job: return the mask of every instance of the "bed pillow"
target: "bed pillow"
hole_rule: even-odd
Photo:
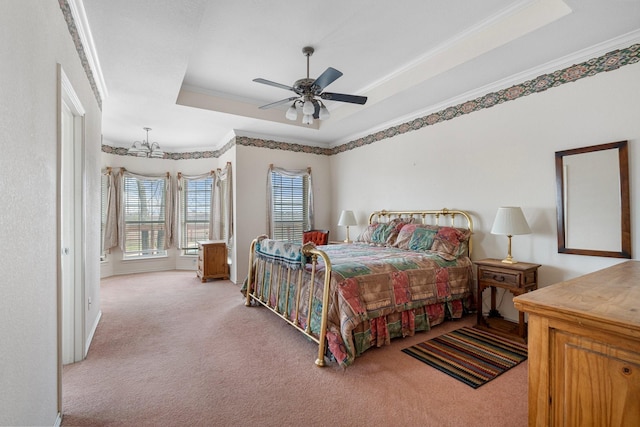
[[[407,249],[413,251],[428,251],[432,248],[435,238],[437,234],[437,227],[431,226],[423,226],[415,228],[408,243]]]
[[[373,243],[372,237],[374,232],[376,229],[380,224],[376,222],[375,222],[371,224],[356,238],[356,242],[361,242],[371,244]]]
[[[452,260],[464,254],[468,251],[468,244],[471,233],[470,230],[451,227],[440,227],[435,236],[431,249],[433,251],[438,252],[441,257],[445,259]]]
[[[416,229],[428,229],[437,230],[437,226],[421,224],[410,223],[402,227],[399,232],[394,245],[400,249],[409,250],[409,245],[414,233]],[[421,248],[427,245],[425,243],[414,242],[414,246],[419,244]],[[418,239],[418,237],[415,238]]]
[[[388,222],[382,223],[375,222],[371,224],[357,237],[356,241],[378,246],[393,246],[400,230],[408,223],[411,221],[397,218]]]
[[[386,223],[380,223],[378,227],[374,231],[372,235],[372,243],[373,243],[379,246],[391,246],[394,244],[400,229],[407,223],[400,219],[394,219]]]

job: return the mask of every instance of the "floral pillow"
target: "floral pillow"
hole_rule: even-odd
[[[435,238],[437,234],[437,229],[430,227],[419,227],[414,230],[408,245],[408,249],[414,251],[428,251],[432,248]]]
[[[399,232],[394,245],[400,249],[409,250],[409,246],[414,234],[417,229],[426,229],[437,230],[437,226],[421,224],[408,224],[401,228]],[[425,247],[428,243],[429,248],[425,249],[417,249],[420,250],[429,250],[431,243],[423,242],[416,241],[422,239],[426,236],[423,236],[421,231],[421,237],[416,236],[416,240],[414,243],[414,248],[417,244],[421,247]]]
[[[356,241],[378,246],[390,246],[394,245],[399,232],[407,222],[407,221],[400,219],[394,219],[385,223],[371,223],[356,240]]]
[[[464,254],[468,251],[468,244],[471,233],[470,230],[450,227],[440,227],[435,236],[430,250],[440,253],[439,254],[442,258],[448,260],[452,260]]]
[[[390,246],[394,244],[399,232],[403,227],[407,223],[400,219],[394,219],[386,223],[380,223],[378,227],[374,231],[372,235],[372,242],[380,246]]]
[[[370,244],[374,242],[373,241],[372,238],[373,234],[380,224],[376,222],[371,224],[356,238],[356,242],[361,242]]]

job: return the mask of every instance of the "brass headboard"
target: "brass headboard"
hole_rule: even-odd
[[[473,235],[473,221],[469,213],[459,210],[451,210],[444,208],[440,210],[402,211],[381,210],[372,212],[369,217],[369,224],[376,222],[387,222],[395,218],[408,219],[412,219],[420,223],[425,224],[448,226],[460,228],[465,228],[470,230]],[[448,224],[440,222],[441,217],[449,218]],[[469,241],[469,254],[471,254],[472,246],[472,240],[470,236]],[[456,217],[463,219],[456,223]]]

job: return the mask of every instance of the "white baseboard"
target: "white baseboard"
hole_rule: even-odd
[[[96,330],[102,315],[102,314],[101,310],[100,310],[93,325],[92,326],[91,330],[87,338],[87,340],[85,344],[85,351],[82,359],[86,358],[91,343]]]

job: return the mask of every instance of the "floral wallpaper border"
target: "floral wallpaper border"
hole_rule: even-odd
[[[175,152],[166,152],[164,158],[175,160],[210,158],[218,158],[236,144],[246,146],[298,152],[321,155],[334,155],[402,134],[413,131],[477,111],[481,110],[568,83],[609,71],[640,61],[640,44],[635,44],[627,48],[611,51],[599,57],[547,74],[541,75],[535,78],[496,92],[491,92],[482,96],[410,121],[394,126],[332,148],[325,148],[293,143],[238,136],[231,139],[220,149],[209,151]],[[83,66],[88,77],[100,109],[102,109],[102,101],[89,65],[67,0],[58,0]],[[114,147],[102,144],[102,152],[119,155],[128,155],[128,148]]]
[[[397,125],[336,147],[332,150],[332,154],[340,153],[397,135],[416,130],[464,115],[510,101],[584,78],[593,76],[600,73],[614,70],[626,65],[637,63],[640,59],[640,44],[635,44],[625,49],[612,51],[604,55],[548,74],[544,74],[535,78],[499,91],[489,93],[485,95],[408,122]]]
[[[489,93],[485,95],[407,122],[377,132],[332,148],[326,148],[310,146],[300,144],[240,136],[233,138],[218,150],[177,153],[166,153],[165,158],[177,160],[217,157],[223,154],[235,144],[246,146],[300,152],[321,155],[334,155],[402,134],[413,131],[477,111],[481,110],[568,83],[604,72],[611,71],[640,61],[640,44],[635,44],[627,48],[612,51],[601,56],[551,73],[541,75],[535,78],[499,91]],[[113,154],[127,155],[127,148],[112,147],[102,144],[102,151]]]
[[[58,0],[61,9],[69,31],[74,43],[81,62],[86,74],[100,110],[102,110],[102,100],[90,66],[83,46],[69,5],[67,0]]]

